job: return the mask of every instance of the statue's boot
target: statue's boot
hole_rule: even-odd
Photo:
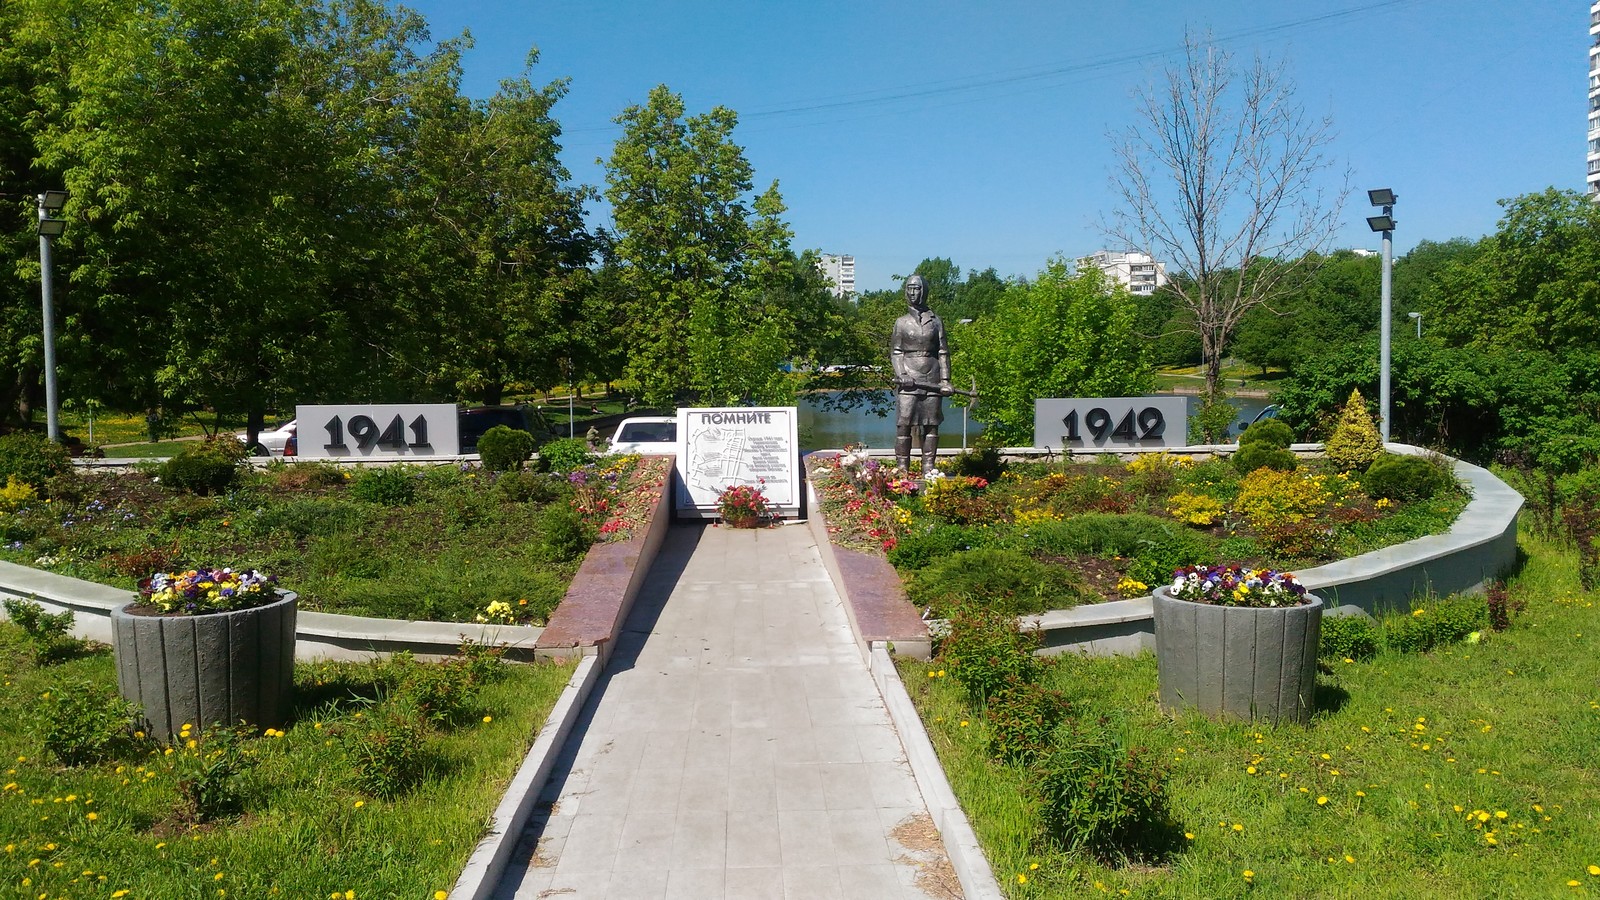
[[[895,440],[895,453],[896,463],[901,469],[909,474],[910,469],[911,447],[912,439],[908,436],[897,436]]]
[[[938,440],[937,431],[931,429],[923,435],[923,476],[925,480],[930,477],[936,472]]]

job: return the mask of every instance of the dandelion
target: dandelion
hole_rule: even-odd
[[[482,720],[485,724],[493,722],[493,717],[490,715],[485,715]]]
[[[1592,864],[1588,865],[1586,870],[1589,875],[1593,877],[1600,877],[1600,865]]]
[[[86,814],[86,819],[89,821],[96,821],[98,818],[98,814],[95,812],[90,812]]]
[[[1328,804],[1328,798],[1325,796],[1319,796],[1316,800],[1317,805],[1322,806]]]
[[[443,890],[437,890],[434,895],[434,900],[447,900],[448,896],[447,892]]]
[[[1242,872],[1244,880],[1248,881],[1252,880],[1255,874],[1252,870],[1247,869]]]
[[[357,800],[354,804],[354,809],[361,809],[364,805],[364,800]]]
[[[1232,825],[1232,830],[1235,832],[1241,832],[1244,830],[1244,826],[1240,823],[1236,823]]]
[[[1351,854],[1346,854],[1344,858],[1347,863],[1352,864],[1355,862],[1355,858]]]
[[[1016,877],[1018,885],[1025,885],[1028,881],[1026,874],[1018,873]]]

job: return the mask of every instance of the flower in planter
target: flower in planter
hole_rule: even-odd
[[[772,516],[769,501],[759,488],[764,484],[764,479],[760,479],[756,485],[730,485],[718,497],[718,511],[723,521],[736,527],[753,527]]]
[[[1170,593],[1174,598],[1206,604],[1248,607],[1279,607],[1298,606],[1306,603],[1306,589],[1292,573],[1269,569],[1248,569],[1234,565],[1192,566],[1176,570]]]
[[[139,594],[142,600],[169,614],[194,615],[232,611],[260,606],[278,599],[277,579],[254,570],[236,571],[230,568],[198,568],[179,573],[157,572],[140,583]]]

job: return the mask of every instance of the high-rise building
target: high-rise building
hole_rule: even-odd
[[[1600,2],[1591,2],[1590,23],[1591,44],[1589,50],[1588,86],[1589,108],[1588,112],[1587,191],[1590,200],[1600,200]]]
[[[852,297],[855,293],[855,261],[852,255],[821,254],[817,267],[829,281],[832,293],[839,298]]]
[[[1165,264],[1154,260],[1149,255],[1132,250],[1123,252],[1101,250],[1079,260],[1080,267],[1092,266],[1101,270],[1111,280],[1125,285],[1131,294],[1138,296],[1149,296],[1158,288],[1167,283]]]

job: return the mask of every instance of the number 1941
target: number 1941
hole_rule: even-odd
[[[425,416],[419,415],[408,424],[413,438],[409,443],[406,439],[407,426],[397,413],[381,431],[375,421],[367,415],[352,415],[348,422],[348,433],[356,442],[357,449],[364,451],[376,445],[381,448],[401,449],[408,447],[414,449],[431,446],[428,439],[428,424]],[[329,451],[349,449],[345,439],[346,424],[339,416],[335,416],[324,425],[329,434],[329,442],[322,446]]]

